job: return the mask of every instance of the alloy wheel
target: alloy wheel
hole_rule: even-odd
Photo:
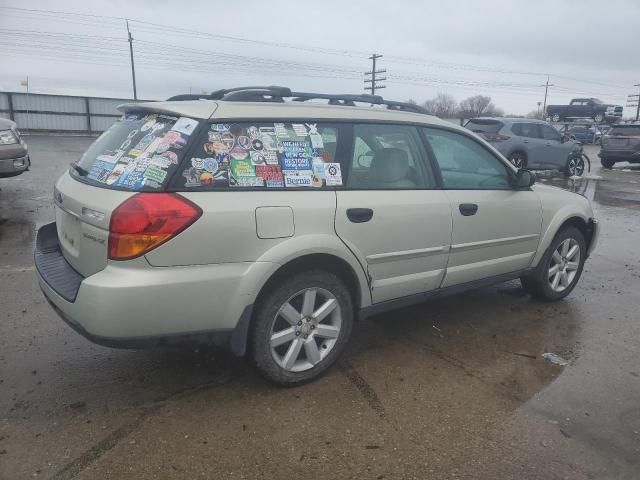
[[[516,154],[512,154],[510,158],[510,162],[517,168],[522,168],[523,166],[524,160],[522,155],[517,153]]]
[[[311,369],[325,358],[334,347],[339,336],[342,323],[342,316],[340,306],[336,297],[330,291],[320,288],[307,288],[296,293],[287,300],[279,309],[273,321],[270,337],[271,354],[276,363],[283,369],[293,372],[299,372]]]
[[[577,241],[573,238],[567,238],[561,243],[552,254],[550,267],[548,271],[548,281],[552,290],[556,292],[561,292],[568,288],[572,283],[577,274],[580,264],[580,247]]]
[[[571,158],[568,163],[567,168],[568,172],[570,176],[580,176],[584,173],[585,165],[584,159],[581,156],[576,158]]]
[[[559,114],[554,114],[551,118],[552,121],[554,122],[558,122],[560,121],[560,117]]]

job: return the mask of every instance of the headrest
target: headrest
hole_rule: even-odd
[[[371,175],[383,182],[390,183],[407,178],[409,167],[408,155],[406,151],[398,148],[385,148],[376,152],[372,160],[370,171]]]

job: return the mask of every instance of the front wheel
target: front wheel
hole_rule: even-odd
[[[252,335],[253,358],[260,372],[270,381],[283,386],[293,386],[305,383],[316,378],[326,371],[336,360],[346,345],[351,333],[354,317],[352,300],[349,291],[340,278],[329,272],[316,270],[296,274],[276,286],[257,307]]]
[[[558,300],[565,297],[573,290],[581,275],[586,257],[586,243],[583,235],[576,227],[564,227],[559,231],[532,274],[521,278],[521,282],[525,290],[533,296],[543,300],[550,301]]]
[[[585,170],[585,161],[582,155],[578,156],[572,156],[568,159],[567,164],[565,168],[565,174],[568,176],[582,176]]]

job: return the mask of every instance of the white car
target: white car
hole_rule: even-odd
[[[173,101],[123,105],[124,117],[105,132],[55,184],[55,222],[39,229],[35,258],[41,289],[54,308],[69,325],[95,343],[117,347],[133,347],[187,340],[223,344],[239,355],[250,354],[265,377],[284,386],[312,380],[332,365],[345,347],[356,319],[468,289],[521,277],[524,289],[546,300],[557,300],[572,292],[598,236],[598,225],[586,198],[556,188],[534,184],[535,176],[527,170],[517,170],[487,142],[465,129],[421,113],[419,107],[375,97],[302,93],[279,87],[223,90],[202,98],[182,96]]]

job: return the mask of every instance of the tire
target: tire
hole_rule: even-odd
[[[584,236],[577,228],[570,226],[562,228],[556,235],[537,266],[531,274],[521,278],[522,287],[534,297],[546,301],[556,301],[569,295],[579,280],[583,269],[587,251]],[[563,265],[557,269],[557,273],[551,275],[550,268]],[[572,251],[575,246],[579,247],[577,253]],[[565,245],[569,246],[566,250],[562,250]],[[578,259],[576,263],[576,255]]]
[[[570,156],[565,167],[564,172],[566,176],[583,176],[586,166],[585,165],[585,161],[582,155],[578,156]]]
[[[354,311],[351,295],[344,283],[339,277],[332,273],[320,270],[297,273],[279,284],[257,305],[251,335],[251,343],[253,359],[258,370],[270,381],[281,386],[296,386],[314,380],[330,368],[342,352],[348,341],[353,327]],[[319,321],[314,319],[318,314],[322,316]],[[309,308],[303,308],[308,300]],[[301,314],[306,309],[306,318]],[[325,308],[332,308],[328,313]]]
[[[604,114],[600,113],[593,115],[593,119],[595,123],[602,123],[604,120],[605,119]]]
[[[525,153],[521,151],[514,151],[509,155],[508,160],[517,168],[526,168],[527,162],[527,157]]]
[[[601,159],[601,164],[603,168],[608,169],[612,169],[612,168],[616,162],[614,160],[606,159]]]
[[[554,123],[560,122],[562,119],[562,118],[558,113],[551,115],[550,120]]]

